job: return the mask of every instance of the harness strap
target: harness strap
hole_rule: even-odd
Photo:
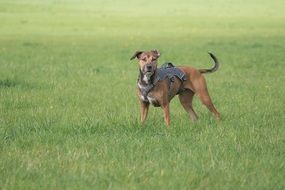
[[[175,67],[172,63],[168,63],[157,70],[159,71],[158,72],[152,84],[149,84],[142,86],[142,84],[140,84],[140,81],[138,77],[138,85],[141,93],[144,98],[145,101],[147,101],[147,96],[150,91],[154,88],[157,83],[158,82],[165,79],[167,76],[169,83],[169,92],[168,96],[170,96],[171,88],[172,90],[175,79],[175,76],[179,78],[182,82],[185,81],[186,81],[186,77],[184,73],[179,69]]]
[[[171,89],[172,89],[174,84],[175,78],[174,77],[176,76],[168,74],[167,79],[168,77],[169,85],[169,89],[168,96],[170,96]]]

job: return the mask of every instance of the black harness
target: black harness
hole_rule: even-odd
[[[173,64],[169,62],[164,64],[159,68],[157,69],[155,74],[153,74],[153,75],[150,80],[151,80],[150,84],[148,84],[144,85],[142,82],[142,77],[143,75],[141,71],[140,70],[140,75],[138,79],[138,85],[141,93],[144,98],[145,101],[149,100],[147,98],[148,93],[153,89],[158,82],[163,80],[166,78],[168,78],[169,83],[169,89],[171,89],[174,82],[175,78],[176,77],[182,81],[182,82],[186,81],[186,77],[184,72],[178,68],[173,65]]]

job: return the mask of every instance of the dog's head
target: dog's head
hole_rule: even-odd
[[[139,60],[139,67],[141,72],[145,75],[151,76],[155,71],[157,68],[157,61],[160,56],[160,55],[159,51],[155,50],[150,50],[152,51],[136,51],[132,57],[129,59],[132,60],[136,58]]]

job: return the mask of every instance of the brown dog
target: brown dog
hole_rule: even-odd
[[[131,60],[135,58],[139,59],[139,68],[138,87],[137,94],[139,98],[140,102],[141,110],[141,119],[142,125],[146,119],[148,113],[149,105],[151,104],[162,107],[164,114],[164,119],[168,127],[170,124],[169,103],[174,96],[178,93],[181,104],[184,108],[189,114],[193,121],[197,120],[197,115],[193,109],[192,104],[192,100],[195,93],[196,93],[201,101],[214,115],[217,119],[221,118],[219,113],[214,106],[209,95],[207,88],[205,79],[202,73],[210,73],[215,71],[218,69],[219,65],[217,58],[213,54],[209,53],[215,63],[214,67],[210,69],[196,69],[191,67],[183,66],[174,67],[176,72],[176,73],[184,75],[180,78],[176,75],[171,74],[167,74],[168,77],[161,77],[160,71],[157,67],[157,61],[160,56],[160,54],[157,50],[147,51],[148,52],[141,51],[137,51],[131,58]],[[168,69],[169,71],[174,68],[173,67]],[[168,72],[167,68],[165,71]],[[172,75],[172,77],[168,76]]]

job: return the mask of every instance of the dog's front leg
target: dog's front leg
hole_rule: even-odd
[[[149,103],[147,102],[142,102],[141,100],[141,110],[140,108],[141,112],[141,123],[144,124],[145,120],[146,120],[149,108]]]
[[[167,126],[168,127],[170,127],[170,116],[169,107],[169,103],[166,104],[162,106],[162,107],[164,114],[164,119]]]

